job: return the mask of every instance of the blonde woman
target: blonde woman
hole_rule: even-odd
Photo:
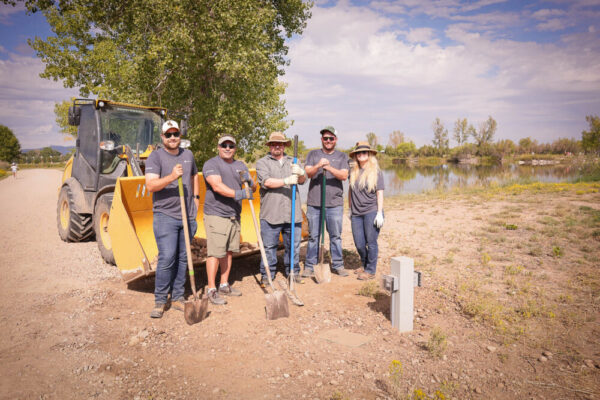
[[[349,155],[353,161],[350,171],[348,198],[352,232],[356,247],[361,259],[362,267],[355,271],[358,275],[358,280],[366,280],[375,278],[378,253],[378,246],[377,242],[379,233],[384,221],[383,208],[383,199],[384,181],[376,157],[377,152],[366,142],[358,142],[353,150]]]

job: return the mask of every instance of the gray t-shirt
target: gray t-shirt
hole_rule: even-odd
[[[179,155],[174,155],[170,154],[163,148],[159,148],[151,153],[145,163],[145,174],[151,173],[156,174],[161,178],[171,174],[172,170],[177,163],[183,165],[183,174],[182,178],[187,211],[188,219],[196,219],[197,210],[193,198],[193,186],[192,177],[198,173],[192,152],[187,149],[179,149]],[[181,219],[181,205],[179,197],[178,180],[175,180],[159,191],[153,193],[153,212],[159,212],[167,215],[173,218]]]
[[[223,196],[214,191],[206,179],[206,177],[213,175],[219,175],[225,185],[234,190],[241,190],[242,184],[239,174],[240,171],[248,171],[247,167],[242,161],[235,160],[230,164],[217,155],[206,162],[203,166],[203,174],[206,185],[206,192],[204,204],[204,215],[214,215],[224,217],[240,217],[241,211],[241,201],[237,201],[232,198]]]
[[[266,156],[258,160],[256,165],[257,177],[260,188],[261,205],[260,212],[260,219],[265,220],[270,224],[277,224],[290,223],[291,219],[291,204],[292,190],[290,186],[285,186],[278,188],[268,189],[264,187],[264,183],[267,179],[272,178],[282,179],[291,175],[291,167],[293,158],[286,155],[282,158],[283,163],[268,154]],[[301,202],[298,189],[298,185],[296,185],[295,218],[296,223],[302,222]]]
[[[326,154],[322,149],[317,149],[309,152],[306,161],[305,166],[313,166],[317,164],[321,158],[325,158],[329,160],[330,164],[333,168],[348,170],[348,155],[337,150],[330,154]],[[326,171],[326,207],[334,207],[343,205],[343,186],[342,182],[336,178],[329,172]],[[323,169],[320,169],[310,180],[308,196],[307,197],[307,205],[317,207],[321,207],[321,199],[322,175]]]
[[[377,211],[377,201],[376,192],[385,189],[384,181],[382,172],[378,170],[377,183],[375,189],[371,192],[365,187],[359,190],[359,180],[364,170],[360,169],[354,185],[350,186],[351,194],[351,204],[350,204],[352,215],[365,215],[369,213]]]

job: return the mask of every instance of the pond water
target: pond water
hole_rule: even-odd
[[[430,167],[399,165],[383,169],[385,185],[385,195],[390,196],[402,194],[419,193],[431,190],[447,190],[457,187],[466,187],[476,185],[488,185],[492,183],[500,184],[517,179],[525,179],[533,181],[550,182],[566,182],[579,177],[580,173],[578,168],[568,164],[548,165],[503,165],[485,166],[465,164],[446,164]],[[305,204],[309,184],[300,185],[300,195]],[[344,184],[345,190],[347,190],[347,184]]]

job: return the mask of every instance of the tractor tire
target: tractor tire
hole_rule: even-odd
[[[112,197],[112,195],[102,195],[97,201],[94,213],[94,229],[99,249],[104,261],[115,266],[115,260],[112,248],[111,239],[107,230],[110,212]]]
[[[93,238],[94,233],[91,214],[80,214],[74,211],[74,204],[72,192],[68,185],[64,185],[61,189],[58,200],[57,207],[57,223],[59,235],[62,240],[66,242],[78,242],[87,241]]]

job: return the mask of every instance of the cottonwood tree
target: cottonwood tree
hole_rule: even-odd
[[[600,154],[600,118],[596,115],[589,115],[585,117],[589,125],[589,131],[582,131],[582,142],[581,144],[584,151]]]
[[[368,142],[371,147],[375,149],[376,147],[377,149],[378,142],[378,138],[376,134],[372,132],[371,132],[366,135],[367,139]]]
[[[454,140],[457,142],[458,146],[460,146],[468,142],[468,138],[475,132],[475,128],[471,125],[468,124],[467,118],[460,119],[460,118],[455,121],[453,135]]]
[[[3,125],[0,125],[0,160],[9,162],[16,161],[19,157],[21,152],[21,148],[20,144],[18,140],[14,134],[11,129]]]
[[[432,128],[434,133],[433,146],[438,150],[438,154],[442,155],[449,147],[448,131],[444,126],[439,117],[437,117],[433,123]]]
[[[389,136],[389,138],[388,145],[395,149],[396,147],[405,141],[405,137],[404,133],[398,130],[394,130]]]
[[[217,138],[222,134],[234,134],[238,141],[240,155],[247,154],[263,143],[269,132],[286,129],[290,124],[284,119],[287,114],[282,97],[285,87],[278,79],[284,72],[283,68],[288,64],[286,39],[302,33],[310,14],[311,3],[300,0],[163,0],[113,1],[87,0],[35,1],[21,1],[31,10],[35,8],[42,10],[54,34],[45,39],[37,37],[29,42],[45,65],[42,78],[63,80],[65,87],[79,87],[81,97],[95,96],[131,103],[168,107],[173,118],[188,117],[192,149],[200,163],[215,154]],[[2,0],[5,4],[18,3],[18,0]]]
[[[485,122],[481,123],[478,130],[472,132],[472,135],[478,148],[482,147],[493,142],[493,138],[495,133],[497,129],[497,122],[490,115]]]

